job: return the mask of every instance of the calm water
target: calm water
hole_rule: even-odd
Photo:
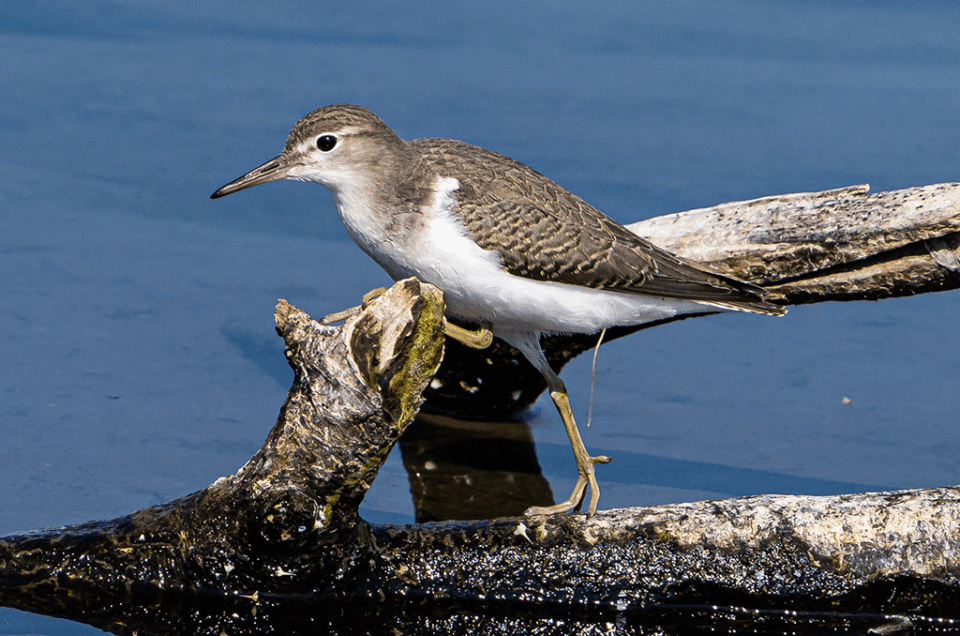
[[[405,138],[445,135],[490,147],[534,166],[623,222],[720,202],[867,182],[877,191],[960,179],[960,6],[952,3],[859,3],[840,9],[829,3],[693,2],[607,3],[592,9],[556,1],[454,5],[444,2],[388,7],[365,1],[334,8],[246,2],[220,4],[107,2],[6,3],[0,7],[0,498],[0,533],[117,516],[191,492],[236,469],[257,449],[276,417],[290,378],[272,322],[273,302],[281,296],[318,316],[351,305],[387,277],[347,240],[326,190],[311,184],[279,183],[211,202],[210,191],[276,154],[295,119],[325,102],[350,101],[371,107]],[[796,308],[784,320],[740,315],[690,321],[638,334],[601,350],[593,420],[584,438],[591,451],[616,457],[600,474],[605,508],[765,492],[825,493],[954,484],[960,481],[958,292],[903,300]],[[565,437],[549,402],[541,401],[528,417],[540,463],[554,493],[565,497],[574,473]],[[365,518],[404,523],[414,519],[406,472],[393,455],[364,504]],[[76,624],[0,609],[0,633],[99,634]],[[578,417],[585,418],[589,395],[589,361],[583,358],[564,373]]]

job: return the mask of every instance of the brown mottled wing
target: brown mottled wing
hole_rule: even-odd
[[[634,234],[572,193],[525,165],[493,152],[453,140],[425,139],[412,142],[424,153],[421,169],[460,180],[457,212],[471,236],[485,249],[499,253],[502,265],[512,274],[537,280],[550,281],[620,292],[715,303],[737,309],[778,315],[785,311],[780,307],[764,301],[761,288],[704,269],[668,253]]]

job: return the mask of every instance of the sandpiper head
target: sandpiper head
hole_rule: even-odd
[[[392,166],[395,157],[404,146],[404,142],[378,117],[370,110],[351,104],[337,104],[320,108],[301,118],[289,133],[284,150],[281,154],[220,188],[210,198],[218,198],[246,188],[276,180],[287,179],[317,182],[335,191],[346,185],[367,180],[379,170],[386,170]]]

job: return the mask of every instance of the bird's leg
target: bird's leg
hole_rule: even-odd
[[[565,501],[551,506],[539,507],[532,507],[524,512],[528,516],[560,513],[573,510],[581,505],[588,485],[590,489],[590,502],[586,513],[589,518],[595,513],[599,498],[599,488],[595,475],[594,464],[599,463],[608,464],[612,458],[605,456],[590,456],[583,443],[574,418],[565,386],[556,374],[551,372],[552,377],[546,377],[550,391],[550,395],[561,417],[576,459],[578,470],[578,477],[572,493]]]
[[[488,328],[481,327],[475,330],[466,329],[445,319],[444,324],[445,334],[448,336],[469,347],[479,349],[484,349],[490,346],[493,340],[492,331]]]
[[[492,331],[488,328],[482,327],[475,330],[468,329],[455,324],[444,318],[444,329],[446,335],[471,348],[484,349],[491,346],[493,338]],[[346,320],[361,310],[365,305],[385,292],[386,288],[380,287],[367,292],[362,299],[362,304],[351,308],[322,317],[319,321],[322,324],[329,325]]]
[[[325,325],[328,325],[343,321],[351,317],[357,313],[368,303],[372,300],[378,297],[388,290],[384,287],[379,287],[367,292],[362,298],[362,305],[353,307],[320,318],[318,322]]]
[[[368,303],[382,295],[387,291],[387,287],[379,287],[365,293],[362,298],[362,306],[368,304]]]
[[[444,329],[446,335],[471,348],[484,349],[490,346],[493,340],[492,331],[488,328],[482,327],[475,330],[471,330],[455,324],[444,318]],[[358,313],[365,305],[385,292],[386,288],[380,287],[366,293],[362,299],[362,304],[351,308],[322,317],[319,321],[322,324],[328,325],[343,321]]]

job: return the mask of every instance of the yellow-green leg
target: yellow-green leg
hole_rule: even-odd
[[[445,334],[471,348],[484,349],[491,345],[493,338],[492,331],[487,328],[480,328],[476,330],[470,330],[450,322],[445,317],[444,322]],[[385,292],[386,288],[380,287],[366,293],[362,299],[362,305],[324,316],[319,322],[323,324],[332,324],[346,320],[357,313],[365,305]]]
[[[444,326],[446,335],[469,347],[479,349],[484,349],[488,347],[492,344],[493,337],[491,329],[485,328],[480,328],[476,330],[470,330],[455,324],[445,319]]]
[[[571,409],[568,395],[565,385],[547,361],[539,342],[539,334],[534,332],[512,331],[499,331],[498,336],[522,352],[530,363],[540,371],[547,384],[552,399],[561,417],[576,460],[578,475],[573,491],[567,499],[557,505],[529,508],[524,514],[532,515],[554,514],[578,509],[583,500],[586,489],[589,485],[591,493],[587,513],[588,517],[595,513],[600,493],[595,474],[595,463],[608,463],[612,460],[606,456],[590,456],[584,445]]]
[[[551,506],[529,508],[524,514],[529,515],[542,515],[566,512],[579,508],[584,498],[586,487],[590,487],[590,502],[586,512],[589,518],[595,513],[600,495],[599,488],[595,475],[594,465],[598,463],[608,464],[612,458],[605,456],[590,456],[583,443],[572,412],[566,390],[562,382],[557,378],[559,385],[555,388],[551,388],[550,395],[561,417],[574,454],[578,470],[577,480],[570,496],[562,502]]]
[[[367,292],[362,298],[362,305],[353,307],[323,317],[318,321],[322,324],[328,325],[343,321],[358,313],[366,304],[386,292],[388,288],[380,287]]]

